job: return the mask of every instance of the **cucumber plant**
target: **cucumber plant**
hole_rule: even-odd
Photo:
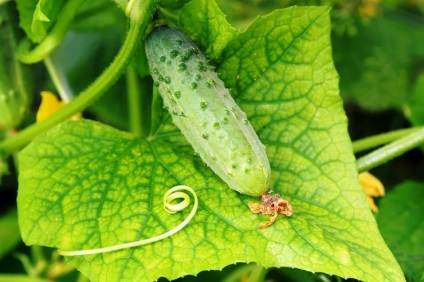
[[[274,222],[278,214],[284,214],[290,216],[292,212],[291,204],[278,195],[272,196],[266,194],[269,187],[270,177],[270,165],[265,151],[265,147],[260,141],[255,131],[248,121],[246,115],[238,106],[227,89],[207,61],[204,55],[186,35],[180,31],[166,26],[159,26],[148,37],[146,41],[146,53],[155,84],[163,98],[167,110],[172,114],[173,120],[196,151],[210,168],[233,189],[243,194],[254,196],[262,196],[262,203],[248,204],[253,213],[261,213],[273,215],[271,219],[259,228],[266,228]],[[188,196],[179,190],[184,190],[190,192],[195,200],[192,210],[185,220],[176,227],[160,235],[150,238],[116,245],[93,249],[66,251],[59,250],[59,254],[66,256],[75,256],[99,254],[140,246],[158,241],[173,235],[189,223],[196,213],[198,202],[197,196],[191,187],[183,185],[178,185],[167,191],[164,196],[164,205],[167,212],[174,213],[187,207],[190,202]],[[184,201],[178,204],[172,204],[172,201],[180,198]]]
[[[70,103],[40,122],[31,124],[31,118],[37,111],[35,107],[20,126],[8,119],[5,137],[0,143],[0,173],[5,172],[3,159],[12,154],[19,160],[17,211],[11,213],[19,237],[32,248],[31,258],[20,256],[31,278],[22,273],[18,277],[0,274],[0,280],[28,281],[35,278],[66,281],[76,279],[57,276],[77,268],[82,282],[85,276],[92,281],[153,281],[164,277],[170,280],[208,270],[218,270],[238,262],[259,264],[240,266],[227,280],[239,280],[248,276],[251,281],[263,281],[268,268],[273,267],[284,273],[293,268],[319,273],[295,272],[299,280],[321,279],[324,273],[368,281],[405,281],[402,270],[380,234],[358,179],[358,172],[370,169],[422,143],[424,136],[423,128],[415,128],[355,144],[364,149],[396,141],[356,160],[352,151],[352,143],[347,131],[347,120],[339,93],[339,79],[332,58],[330,9],[326,7],[295,7],[280,9],[247,23],[245,15],[257,10],[243,8],[243,21],[232,14],[230,23],[214,0],[169,1],[141,0],[89,1],[18,0],[1,3],[0,9],[6,6],[18,11],[26,37],[13,49],[22,63],[55,62],[46,69],[39,64],[35,68],[37,80],[31,84],[36,91],[62,89],[68,84],[76,95]],[[385,210],[393,211],[387,222],[391,222],[408,207],[414,216],[421,216],[420,205],[401,205],[395,198]],[[218,273],[218,277],[202,279],[218,272],[205,272],[197,279],[219,281],[231,271],[231,267]],[[295,207],[293,215],[273,223],[279,213],[291,215],[291,204],[274,193],[284,195]],[[221,1],[222,9],[239,12],[231,1]],[[63,122],[80,110],[87,119]],[[122,45],[112,61],[101,51],[108,51]],[[128,101],[128,120],[116,110]],[[40,245],[53,248],[51,259],[47,260]],[[175,26],[176,29],[162,26],[149,35],[149,30],[158,23]],[[22,116],[7,102],[5,106],[20,121]],[[168,215],[190,205],[188,199],[195,199],[191,209]],[[0,230],[9,230],[0,216]],[[11,236],[0,237],[2,248]],[[258,228],[258,224],[269,216],[270,220]],[[120,116],[116,124],[108,118]],[[3,262],[15,259],[5,255]],[[262,5],[277,5],[277,0]],[[92,40],[101,48],[92,48]],[[108,90],[107,97],[98,98]],[[1,75],[8,70],[0,67]],[[121,74],[127,83],[122,85]],[[415,190],[420,184],[407,189]]]

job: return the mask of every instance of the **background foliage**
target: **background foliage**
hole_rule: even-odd
[[[424,123],[424,81],[423,77],[424,61],[424,29],[423,4],[418,1],[281,1],[217,1],[219,7],[233,26],[243,31],[259,15],[265,15],[274,10],[294,5],[331,5],[333,59],[340,77],[340,88],[349,122],[349,132],[352,140],[413,125],[421,127]],[[422,218],[423,210],[419,200],[423,200],[424,178],[424,158],[421,150],[415,149],[395,160],[372,171],[386,184],[386,196],[379,201],[380,211],[376,216],[378,225],[383,237],[400,264],[408,281],[421,281],[424,267],[423,232]],[[72,23],[71,29],[60,46],[52,55],[57,64],[61,65],[75,94],[79,92],[95,79],[110,62],[121,46],[126,28],[124,15],[112,1],[85,1]],[[0,162],[0,172],[9,171],[1,178],[0,197],[0,242],[0,273],[23,273],[28,270],[32,275],[55,277],[59,272],[62,280],[74,281],[78,274],[68,265],[54,256],[50,259],[50,251],[36,247],[30,249],[20,242],[16,212],[17,174],[13,157]],[[127,95],[115,95],[126,91],[125,79],[120,79],[104,96],[90,107],[84,115],[123,130],[129,130],[127,103]],[[38,42],[45,36],[57,13],[62,7],[62,1],[51,7],[43,7],[43,1],[29,1],[17,1],[19,11],[26,11],[32,16],[24,16],[21,26],[33,41]],[[277,281],[288,279],[295,281],[336,280],[340,278],[285,268],[276,268],[268,272],[267,276]],[[34,77],[33,94],[44,90],[56,90],[42,64],[32,65]],[[181,281],[217,281],[228,277],[242,267],[231,265],[220,271],[201,272],[197,277],[180,278]],[[193,30],[192,37],[209,47],[208,52],[212,60],[220,57],[226,44],[218,41],[213,45],[207,45],[212,40],[196,35]],[[40,101],[38,95],[34,95],[33,106],[18,130],[33,122]],[[137,60],[132,63],[139,75],[145,76],[148,72],[140,61],[144,60],[142,52],[135,54]],[[176,21],[172,10],[160,9],[161,16],[169,22]],[[184,9],[181,13],[183,20],[181,24],[190,27],[190,16],[184,17]],[[230,30],[225,38],[230,41],[236,32]],[[31,22],[34,8],[38,12]],[[225,64],[221,70],[225,77]],[[45,21],[45,17],[51,18],[52,22]],[[122,8],[126,6],[118,1]]]

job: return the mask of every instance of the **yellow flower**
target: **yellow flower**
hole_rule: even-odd
[[[36,121],[39,122],[45,119],[52,114],[57,111],[65,105],[66,103],[62,101],[59,101],[57,97],[51,92],[47,91],[43,91],[41,92],[42,100],[39,109],[36,116]],[[69,120],[76,120],[81,119],[81,113],[77,113],[77,114],[70,118]]]
[[[379,0],[361,0],[359,4],[357,9],[359,14],[364,17],[369,18],[376,17],[378,13],[379,7]]]
[[[366,194],[367,200],[369,204],[371,209],[374,213],[378,211],[378,207],[376,206],[372,197],[377,197],[384,196],[385,192],[384,187],[380,180],[368,172],[364,172],[359,174],[359,177],[360,183],[364,189]]]

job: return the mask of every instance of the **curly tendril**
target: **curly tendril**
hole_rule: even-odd
[[[174,228],[160,235],[150,238],[132,242],[120,244],[102,248],[90,249],[86,250],[66,251],[58,250],[58,254],[65,256],[72,256],[89,255],[110,252],[118,250],[140,246],[159,241],[166,238],[171,236],[179,231],[187,225],[191,220],[194,216],[197,210],[198,206],[198,200],[197,196],[195,192],[191,187],[184,185],[179,185],[173,187],[166,192],[163,198],[164,207],[167,212],[172,214],[182,210],[186,208],[190,203],[190,199],[189,195],[181,190],[184,190],[192,194],[194,199],[194,203],[191,211],[184,221]],[[178,199],[182,199],[182,201],[177,203],[172,203],[173,201]]]

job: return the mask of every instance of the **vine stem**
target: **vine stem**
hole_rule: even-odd
[[[157,87],[152,88],[152,95],[150,119],[150,127],[149,136],[154,139],[154,137],[158,132],[159,127],[161,126],[162,112],[163,104],[162,99],[158,91]]]
[[[250,282],[261,282],[265,280],[265,278],[267,271],[264,267],[260,265],[255,263],[250,263],[252,264],[242,265],[240,266],[232,272],[226,277],[221,281],[226,282],[247,281]]]
[[[86,0],[69,0],[64,6],[58,16],[56,23],[49,34],[44,38],[42,42],[33,49],[29,50],[31,42],[27,39],[23,40],[20,44],[18,48],[18,56],[21,61],[29,64],[38,62],[42,60],[56,48],[60,43],[64,37],[78,9],[83,3]]]
[[[130,132],[139,137],[143,135],[142,127],[144,123],[142,120],[142,115],[140,107],[141,100],[140,93],[140,87],[139,87],[137,75],[133,67],[128,66],[126,73],[126,81],[128,102],[129,124]]]
[[[198,199],[196,194],[192,188],[188,186],[184,185],[179,185],[173,187],[166,192],[163,198],[164,207],[167,212],[172,214],[182,210],[186,208],[190,203],[190,198],[188,194],[184,192],[181,192],[182,189],[192,194],[194,199],[194,203],[191,211],[184,221],[171,230],[154,237],[137,241],[115,245],[102,248],[91,249],[85,250],[69,251],[65,251],[59,250],[58,253],[64,256],[71,256],[90,255],[109,252],[140,246],[155,242],[164,239],[173,235],[179,231],[187,225],[191,220],[194,216],[197,210],[198,206]],[[178,203],[174,204],[171,202],[178,199],[182,199],[182,201]]]
[[[62,121],[63,121],[80,111],[84,109],[103,94],[116,80],[123,71],[136,48],[139,47],[138,42],[145,32],[150,19],[153,15],[156,5],[156,0],[137,0],[130,12],[130,25],[123,45],[111,64],[95,81],[78,96],[69,103],[64,106],[61,110],[54,113],[46,119],[23,130],[13,137],[5,140],[0,143],[0,152],[9,153],[23,146],[36,136]]]
[[[424,143],[424,128],[420,128],[420,129],[401,138],[366,155],[362,157],[357,160],[357,168],[358,172],[362,172],[367,171],[380,165],[420,145]]]
[[[353,151],[356,153],[373,148],[378,146],[383,145],[418,131],[424,128],[424,127],[411,127],[413,128],[402,129],[389,132],[372,136],[352,142]]]
[[[29,276],[25,274],[0,274],[0,282],[48,282],[49,280],[41,278]]]
[[[65,103],[69,103],[73,98],[73,93],[63,72],[57,65],[54,61],[54,59],[50,56],[46,56],[48,57],[44,58],[44,63],[53,82],[61,98]]]
[[[262,266],[258,264],[253,268],[248,281],[251,282],[260,282],[265,281],[265,278],[267,273],[267,269]]]

